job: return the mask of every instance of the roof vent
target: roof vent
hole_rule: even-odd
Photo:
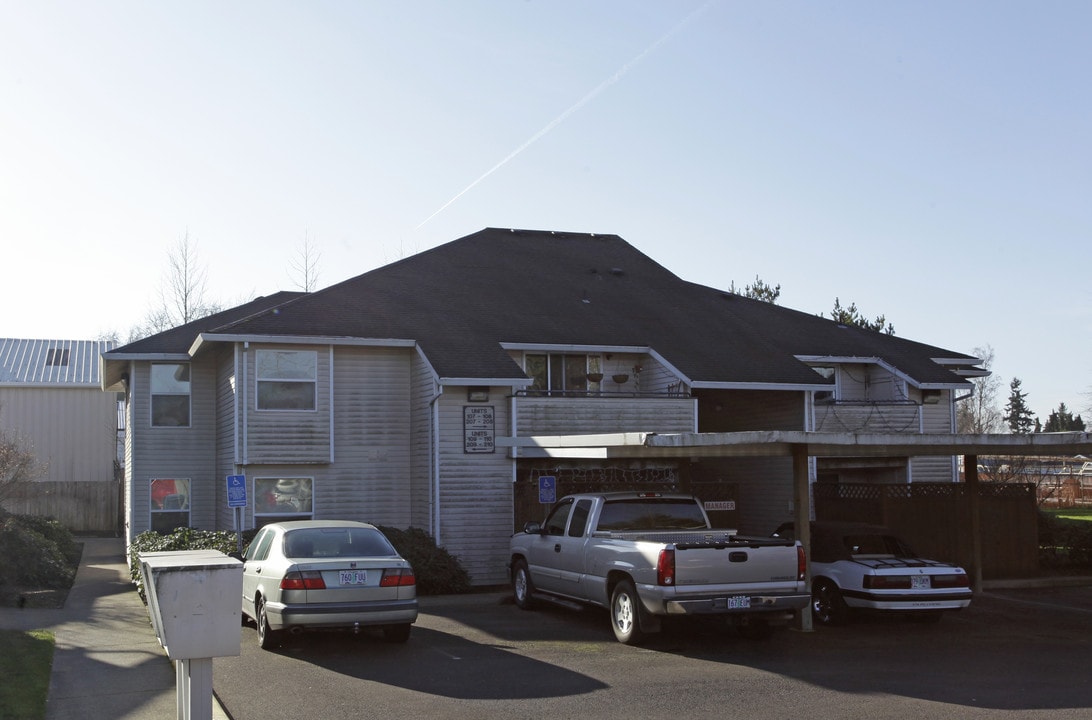
[[[610,271],[612,275],[619,276],[623,276],[625,273],[623,269],[618,267],[613,267]]]

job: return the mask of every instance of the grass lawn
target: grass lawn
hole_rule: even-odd
[[[1092,522],[1092,508],[1060,508],[1045,511],[1059,519],[1085,521]]]
[[[45,709],[54,649],[54,637],[52,632],[42,630],[26,632],[0,629],[0,718],[17,718],[29,720],[39,720],[45,717]]]

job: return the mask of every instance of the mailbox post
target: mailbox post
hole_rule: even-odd
[[[241,655],[240,641],[242,581],[242,563],[218,551],[195,550],[187,551],[139,553],[139,557],[150,616],[159,641],[177,668],[177,720],[212,720],[212,658]]]

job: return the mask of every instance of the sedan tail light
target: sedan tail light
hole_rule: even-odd
[[[326,587],[320,572],[316,571],[293,571],[286,573],[280,584],[280,589],[285,590],[324,590]]]
[[[383,575],[380,582],[380,587],[412,586],[416,584],[414,572],[412,568],[389,568],[383,570]]]
[[[863,578],[863,585],[865,589],[910,589],[911,585],[910,577],[906,575],[868,575]]]
[[[931,587],[936,588],[966,588],[970,587],[969,576],[965,574],[947,574],[945,575],[935,575],[931,576]]]

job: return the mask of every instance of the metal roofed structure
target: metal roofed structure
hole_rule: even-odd
[[[23,387],[34,386],[99,386],[100,353],[111,351],[116,343],[109,341],[26,339],[0,338],[0,384]]]

